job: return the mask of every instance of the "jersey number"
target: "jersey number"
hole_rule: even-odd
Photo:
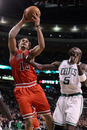
[[[65,77],[63,83],[63,84],[68,85],[70,81],[70,77]]]
[[[20,64],[20,69],[22,72],[25,68],[27,70],[29,70],[29,64],[28,63],[24,63],[26,64],[26,67],[24,68],[23,63],[23,61],[21,61]]]

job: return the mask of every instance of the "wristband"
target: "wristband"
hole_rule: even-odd
[[[84,82],[86,79],[86,77],[85,72],[83,75],[79,76],[80,82]]]
[[[35,26],[38,27],[40,27],[40,25]]]
[[[80,62],[76,65],[78,66],[82,63]]]

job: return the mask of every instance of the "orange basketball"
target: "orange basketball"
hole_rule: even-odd
[[[26,8],[24,12],[24,15],[26,19],[30,22],[34,22],[32,18],[34,11],[36,13],[39,18],[41,15],[41,13],[38,7],[34,6],[29,6],[31,7]]]

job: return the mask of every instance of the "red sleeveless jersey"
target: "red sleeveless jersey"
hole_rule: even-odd
[[[12,69],[12,73],[14,80],[15,84],[24,83],[29,83],[34,81],[37,80],[36,72],[35,71],[32,65],[27,63],[26,64],[24,60],[24,56],[25,56],[29,54],[29,51],[27,51],[23,53],[22,51],[18,50],[17,50],[15,54],[11,60],[10,63],[10,65]]]

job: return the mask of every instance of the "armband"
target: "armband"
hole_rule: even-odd
[[[38,27],[40,27],[40,25],[35,26]]]
[[[77,65],[77,66],[81,65],[81,63],[80,61]]]
[[[83,75],[79,76],[80,82],[84,82],[86,79],[86,77],[85,72]]]

